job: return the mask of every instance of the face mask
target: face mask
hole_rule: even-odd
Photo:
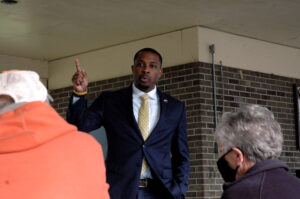
[[[225,159],[225,156],[232,150],[230,150],[222,156],[217,162],[217,164],[219,171],[225,182],[231,182],[235,181],[236,174],[238,170],[239,166],[238,166],[234,169],[231,168],[228,163]]]

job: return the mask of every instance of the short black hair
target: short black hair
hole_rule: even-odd
[[[134,57],[134,65],[139,55],[144,52],[150,52],[155,54],[158,55],[160,62],[161,67],[162,65],[162,57],[159,52],[158,53],[155,49],[151,48],[142,48],[144,49],[139,49],[141,50],[137,51]]]

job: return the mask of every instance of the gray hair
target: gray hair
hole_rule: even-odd
[[[28,102],[23,102],[15,103],[13,98],[11,96],[7,95],[1,95],[0,93],[0,114],[6,113],[6,112],[15,110],[21,106],[27,103]],[[49,94],[44,102],[50,105],[52,105],[49,103],[53,101],[53,99]]]
[[[266,108],[261,106],[251,104],[253,105],[246,105],[236,112],[232,113],[224,113],[216,129],[215,136],[216,142],[222,144],[222,149],[226,152],[232,148],[232,147],[236,147],[242,150],[242,151],[251,161],[256,162],[267,159],[279,158],[282,148],[283,137],[281,132],[281,128],[278,122],[274,118],[273,113]]]
[[[15,103],[14,102],[13,98],[9,97],[11,96],[5,95],[0,95],[0,109],[2,109],[8,105],[11,104]]]

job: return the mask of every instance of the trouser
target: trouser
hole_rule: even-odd
[[[139,185],[137,197],[137,199],[173,199],[173,197],[166,189],[163,185],[163,184],[158,181],[159,180],[148,179],[146,180],[140,180]]]

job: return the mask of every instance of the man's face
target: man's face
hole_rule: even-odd
[[[149,92],[149,91],[153,90],[156,84],[160,78],[162,74],[162,70],[161,65],[159,58],[159,56],[151,52],[146,51],[139,54],[132,68],[133,77],[135,86],[139,89],[145,92]]]

